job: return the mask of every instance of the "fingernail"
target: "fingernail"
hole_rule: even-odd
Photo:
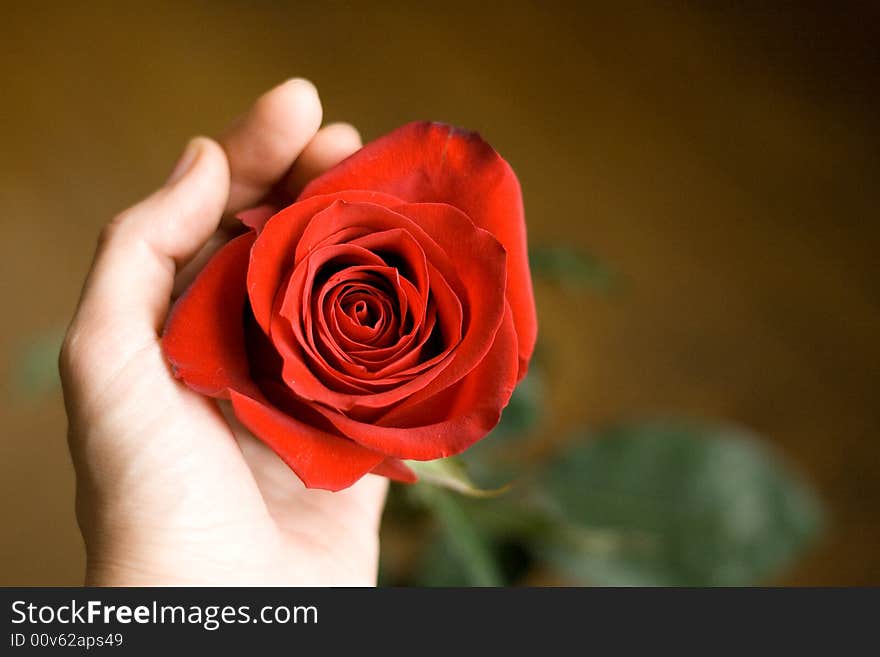
[[[201,151],[201,144],[199,138],[192,138],[189,142],[176,164],[165,185],[172,185],[182,179],[193,166]]]

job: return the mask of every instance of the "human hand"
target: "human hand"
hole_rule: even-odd
[[[60,366],[69,425],[69,442],[77,476],[77,514],[87,551],[86,583],[92,585],[374,585],[378,558],[378,527],[387,487],[386,479],[369,474],[349,489],[335,493],[306,489],[280,458],[243,428],[230,413],[173,378],[162,353],[159,337],[173,294],[182,290],[215,249],[230,237],[236,222],[221,222],[221,218],[254,205],[269,194],[285,196],[289,203],[307,180],[338,162],[362,146],[356,130],[340,123],[320,129],[322,110],[315,88],[304,80],[291,80],[266,93],[217,143],[202,136],[191,141],[165,186],[120,214],[105,227],[76,312],[62,347]]]

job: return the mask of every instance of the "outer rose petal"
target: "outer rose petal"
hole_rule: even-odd
[[[236,216],[243,224],[252,229],[257,233],[261,232],[263,227],[267,221],[279,211],[279,208],[271,204],[264,204],[239,212]]]
[[[245,345],[243,314],[246,296],[246,273],[250,249],[255,237],[251,232],[233,240],[219,250],[176,304],[168,320],[162,340],[163,349],[177,377],[182,379],[190,388],[208,396],[231,398],[236,416],[259,438],[273,449],[294,471],[307,487],[341,491],[386,461],[385,455],[363,447],[352,441],[307,425],[287,416],[272,406],[252,381]],[[389,476],[406,477],[402,469],[388,466]]]
[[[256,388],[251,380],[246,350],[242,315],[246,296],[245,283],[250,251],[256,235],[249,232],[230,241],[217,252],[174,306],[166,323],[162,339],[162,347],[176,377],[183,379],[189,387],[204,395],[228,398],[227,388],[236,388],[248,394],[255,394]]]
[[[388,458],[371,471],[375,474],[383,476],[405,483],[415,483],[418,479],[417,475],[403,462],[394,458]]]
[[[236,417],[252,432],[276,452],[308,487],[337,491],[348,487],[381,464],[386,459],[383,454],[366,449],[349,440],[328,434],[298,421],[270,405],[231,390],[231,400]]]
[[[537,334],[537,323],[528,258],[523,206],[519,183],[512,169],[477,133],[467,132],[439,123],[416,122],[404,126],[370,143],[342,162],[309,183],[300,195],[299,200],[346,190],[368,190],[394,195],[408,202],[441,202],[455,206],[467,214],[476,225],[492,233],[507,250],[509,259],[507,298],[512,310],[519,342],[519,380],[525,375]]]

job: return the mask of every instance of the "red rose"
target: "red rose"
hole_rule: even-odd
[[[230,400],[237,418],[278,454],[308,486],[333,490],[345,489],[369,471],[409,482],[416,477],[399,459],[431,460],[459,453],[493,429],[517,382],[525,375],[537,333],[520,187],[511,167],[478,135],[440,124],[412,123],[372,143],[310,183],[294,204],[280,211],[260,207],[240,217],[252,230],[226,244],[212,259],[172,310],[161,343],[175,375],[201,394]]]

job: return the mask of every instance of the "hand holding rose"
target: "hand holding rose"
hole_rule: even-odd
[[[120,215],[105,228],[76,315],[69,328],[60,362],[70,426],[69,440],[77,475],[77,513],[87,547],[87,584],[219,584],[314,585],[375,583],[378,549],[377,532],[387,481],[372,474],[340,494],[305,489],[294,474],[268,447],[222,416],[214,402],[190,390],[172,377],[158,340],[176,281],[203,265],[208,251],[229,238],[220,217],[253,205],[274,189],[291,200],[305,182],[361,147],[357,132],[348,125],[331,125],[319,130],[323,111],[313,85],[294,79],[268,92],[218,143],[201,137],[192,141],[167,185]]]
[[[439,124],[412,123],[376,141],[334,166],[360,146],[356,131],[342,124],[319,129],[321,109],[312,85],[293,80],[265,95],[218,145],[203,137],[192,142],[165,187],[112,222],[105,233],[61,357],[73,457],[78,471],[78,514],[87,543],[89,580],[96,583],[369,583],[375,579],[376,532],[386,485],[378,474],[408,482],[416,478],[401,459],[431,460],[458,453],[490,432],[528,366],[536,330],[519,185],[510,167],[477,135]],[[220,223],[221,216],[237,212],[248,229]],[[186,289],[168,315],[170,293]],[[225,417],[205,396],[222,398]],[[307,487],[343,492],[306,491],[293,474]],[[169,368],[191,391],[169,377]]]

